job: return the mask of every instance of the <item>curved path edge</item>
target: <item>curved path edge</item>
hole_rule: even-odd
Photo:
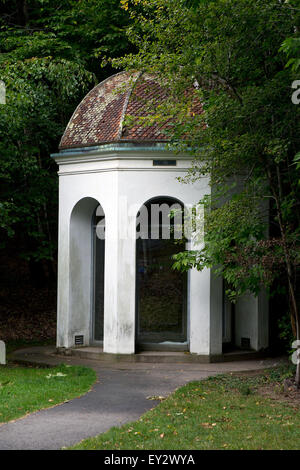
[[[102,362],[74,357],[58,356],[54,354],[55,347],[42,347],[30,348],[17,351],[12,355],[12,359],[21,363],[36,365],[52,366],[62,363],[91,367],[96,371],[98,379],[91,391],[80,397],[60,405],[33,413],[15,421],[0,425],[0,450],[55,450],[72,445],[86,438],[105,432],[113,426],[120,426],[125,423],[135,420],[158,403],[146,398],[150,396],[167,396],[177,388],[191,381],[201,380],[213,375],[230,372],[239,372],[261,370],[286,362],[285,358],[254,360],[207,364],[153,363],[116,363]]]

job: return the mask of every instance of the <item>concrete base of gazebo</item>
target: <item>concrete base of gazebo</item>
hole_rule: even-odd
[[[142,363],[178,363],[201,364],[225,362],[251,360],[269,357],[268,351],[235,350],[231,352],[213,356],[191,354],[186,352],[172,351],[144,351],[134,354],[114,354],[104,353],[102,347],[80,347],[71,349],[57,348],[57,355],[71,356],[103,362]]]

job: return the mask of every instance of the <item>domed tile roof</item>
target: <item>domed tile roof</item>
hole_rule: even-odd
[[[142,125],[140,121],[129,126],[124,125],[124,116],[137,116],[141,118],[152,115],[156,106],[162,103],[168,96],[167,90],[163,87],[150,75],[137,72],[121,72],[110,77],[99,84],[89,92],[75,110],[67,126],[60,143],[59,148],[64,149],[100,145],[105,143],[122,142],[164,142],[168,140],[164,132],[173,120],[167,119],[163,122],[152,123],[147,125]],[[202,112],[201,103],[196,99],[193,106],[193,112],[197,114]]]

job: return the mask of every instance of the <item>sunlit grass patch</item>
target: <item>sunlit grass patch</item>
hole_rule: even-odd
[[[87,439],[76,445],[72,449],[142,449],[151,450],[242,449],[300,449],[300,414],[299,407],[294,407],[281,401],[263,397],[258,390],[265,385],[276,384],[274,378],[278,379],[284,372],[275,373],[273,379],[269,372],[261,376],[249,377],[241,377],[229,374],[212,378],[198,382],[193,382],[179,389],[156,407],[142,416],[139,420],[123,426],[119,428],[115,427],[105,433],[93,438]]]
[[[96,375],[94,370],[85,367],[62,365],[51,368],[21,367],[16,365],[9,365],[7,366],[0,366],[0,423],[6,422],[23,416],[29,413],[58,404],[79,396],[87,392],[96,379]]]

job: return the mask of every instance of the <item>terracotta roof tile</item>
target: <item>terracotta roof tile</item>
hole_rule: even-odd
[[[171,125],[171,119],[149,125],[144,125],[139,122],[130,126],[123,125],[125,116],[137,116],[141,118],[153,115],[157,106],[167,99],[168,95],[166,89],[157,83],[153,77],[137,73],[121,72],[103,81],[90,91],[78,106],[72,116],[61,140],[60,149],[98,145],[104,143],[126,141],[166,141],[167,137],[164,131]],[[202,112],[201,103],[196,99],[192,111],[197,114]]]

